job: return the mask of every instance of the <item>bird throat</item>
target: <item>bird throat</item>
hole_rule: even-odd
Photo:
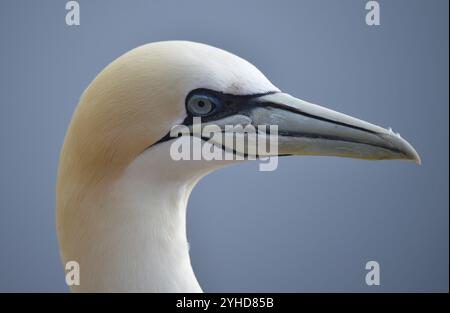
[[[186,208],[188,199],[192,189],[199,179],[206,174],[201,164],[190,166],[172,161],[166,153],[168,144],[161,144],[161,146],[150,149],[139,156],[126,168],[121,176],[108,184],[102,191],[96,192],[97,196],[95,200],[91,199],[88,206],[80,207],[72,232],[76,231],[75,238],[65,239],[61,244],[64,263],[75,259],[80,265],[80,285],[71,287],[73,291],[154,292],[201,292],[190,262],[189,249],[186,233]]]

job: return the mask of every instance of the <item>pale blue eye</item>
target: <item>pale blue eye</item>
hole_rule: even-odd
[[[203,116],[207,115],[212,112],[213,112],[215,108],[215,104],[213,99],[207,96],[201,95],[195,95],[190,98],[187,106],[189,111],[194,115]]]

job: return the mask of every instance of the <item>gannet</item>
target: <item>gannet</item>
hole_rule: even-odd
[[[191,267],[186,230],[186,207],[191,190],[203,176],[236,161],[174,160],[169,155],[171,143],[177,139],[166,136],[174,125],[188,125],[196,115],[220,125],[245,122],[257,125],[279,125],[278,155],[313,155],[346,157],[371,160],[392,159],[404,159],[420,163],[419,155],[408,142],[392,131],[293,97],[280,91],[254,66],[241,58],[223,50],[204,44],[185,41],[167,41],[147,44],[125,53],[102,70],[84,92],[74,113],[61,151],[56,190],[56,222],[62,262],[77,261],[80,267],[80,284],[70,287],[73,292],[203,292]]]

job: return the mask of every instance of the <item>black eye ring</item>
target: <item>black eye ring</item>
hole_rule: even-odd
[[[204,116],[208,115],[213,112],[214,112],[217,107],[217,100],[212,97],[205,95],[192,95],[188,100],[187,104],[187,108],[189,112],[193,115],[198,116]]]

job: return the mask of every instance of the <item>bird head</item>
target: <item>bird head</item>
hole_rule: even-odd
[[[62,156],[81,165],[80,171],[90,172],[105,168],[110,172],[123,168],[139,155],[178,140],[170,135],[173,128],[181,125],[191,130],[187,136],[194,137],[192,129],[195,118],[200,118],[205,125],[214,124],[218,132],[223,133],[226,125],[278,126],[277,151],[265,155],[313,155],[346,157],[371,160],[392,159],[403,159],[421,163],[418,154],[408,142],[392,131],[296,98],[280,91],[252,64],[226,51],[203,44],[179,41],[171,41],[148,44],[134,49],[120,57],[105,68],[87,88],[74,115],[66,140],[65,149],[72,150]],[[246,153],[208,136],[201,135],[198,140],[208,141],[224,150],[230,149],[237,153]]]

